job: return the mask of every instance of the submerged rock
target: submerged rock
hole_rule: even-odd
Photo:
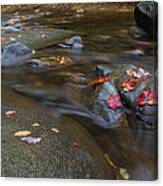
[[[40,69],[47,70],[51,70],[58,67],[67,65],[72,64],[72,60],[69,57],[65,56],[51,56],[47,57],[42,57],[39,59],[32,59],[28,61],[26,61],[26,66],[35,70],[42,70]]]
[[[17,42],[20,42],[31,48],[35,50],[45,48],[54,45],[56,45],[62,42],[68,37],[73,34],[73,32],[69,30],[65,30],[53,28],[36,28],[30,29],[32,28],[27,28],[22,32],[6,32],[2,33],[2,36],[6,38],[10,38],[11,37],[15,38]],[[22,37],[19,37],[20,36]]]
[[[4,67],[15,66],[24,64],[25,60],[26,60],[32,57],[32,50],[25,45],[21,43],[17,42],[16,43],[12,43],[7,45],[2,45],[1,50],[1,66]]]
[[[46,109],[42,108],[37,103],[15,93],[10,89],[3,87],[2,92],[2,127],[1,125],[2,133],[2,141],[1,145],[2,153],[1,158],[2,162],[1,164],[2,168],[1,173],[3,177],[33,177],[68,178],[74,179],[75,178],[111,179],[115,179],[115,172],[107,165],[99,148],[90,134],[76,122],[69,118],[63,118],[58,122]],[[30,130],[33,137],[38,137],[42,139],[41,143],[31,144],[26,144],[13,135],[17,130]],[[7,118],[4,113],[4,110],[12,109],[16,111],[16,113],[13,117]],[[54,134],[50,129],[55,127],[60,131],[58,134]],[[37,128],[33,128],[31,124],[38,122],[40,126]],[[80,144],[77,148],[74,144]]]

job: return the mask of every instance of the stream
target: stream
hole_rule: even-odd
[[[140,49],[134,42],[133,38],[129,34],[129,30],[131,26],[135,25],[134,19],[132,11],[103,11],[81,12],[82,13],[70,12],[55,12],[49,15],[36,14],[23,12],[21,14],[27,18],[7,27],[2,26],[2,35],[11,39],[18,37],[20,38],[24,30],[31,30],[38,29],[44,39],[44,29],[60,29],[64,31],[70,31],[75,35],[79,35],[82,37],[84,48],[80,50],[74,50],[60,47],[56,44],[52,44],[35,50],[35,54],[33,58],[40,58],[48,56],[68,56],[73,62],[72,64],[60,66],[56,68],[48,70],[32,69],[23,65],[18,67],[2,68],[2,85],[11,87],[18,94],[22,94],[35,100],[48,109],[58,120],[64,116],[74,119],[88,130],[97,142],[103,153],[109,153],[110,156],[118,166],[127,168],[133,179],[150,179],[153,174],[153,164],[155,157],[154,153],[156,136],[154,132],[150,130],[118,129],[114,131],[101,127],[105,121],[100,117],[91,111],[94,94],[93,89],[88,85],[95,80],[94,70],[98,64],[116,65],[127,64],[133,64],[146,69],[153,75],[156,67],[152,51],[143,55],[138,55],[133,53],[136,49]],[[79,81],[74,78],[65,76],[66,73],[75,74],[82,76],[82,81]],[[8,14],[2,14],[2,25],[8,20],[14,17]],[[131,133],[134,137],[136,147],[129,143]],[[134,119],[130,118],[129,122],[137,125],[138,121]],[[115,132],[117,136],[117,140],[114,136]],[[64,41],[61,36],[60,42]],[[142,160],[137,164],[138,159]],[[107,139],[109,135],[111,138]]]

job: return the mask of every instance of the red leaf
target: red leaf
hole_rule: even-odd
[[[146,91],[146,90],[142,92],[137,99],[136,102],[139,106],[144,106],[145,104],[152,105],[156,105],[157,103],[157,96],[156,92],[149,90],[151,91]]]
[[[77,142],[73,142],[74,147],[78,148],[82,147],[79,145],[81,144]]]
[[[106,82],[110,79],[107,77],[101,77],[97,79],[96,80],[95,82],[97,83],[97,84]]]
[[[121,101],[119,96],[115,94],[109,94],[108,97],[108,104],[110,108],[115,109],[121,107],[122,105]]]
[[[135,89],[137,87],[139,79],[137,78],[131,78],[127,79],[122,83],[120,87],[125,91],[131,91]]]

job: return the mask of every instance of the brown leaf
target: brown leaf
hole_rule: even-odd
[[[80,143],[76,142],[73,142],[74,147],[79,148],[81,147]]]
[[[23,131],[19,131],[14,134],[15,136],[20,137],[27,136],[31,134],[31,131],[25,130],[21,130]]]
[[[13,110],[9,110],[5,112],[6,117],[8,117],[8,118],[16,114],[16,111]]]
[[[51,131],[55,133],[59,133],[59,129],[55,128],[51,128]]]
[[[39,123],[36,123],[32,124],[32,127],[40,127],[40,124]]]

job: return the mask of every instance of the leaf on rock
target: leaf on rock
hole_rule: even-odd
[[[35,128],[40,127],[40,124],[39,123],[35,123],[31,125],[33,126],[31,127],[37,127]]]
[[[146,105],[146,104],[151,106],[156,105],[157,105],[157,93],[153,91],[149,90],[151,91],[144,90],[138,97],[136,101],[137,105],[142,106]]]
[[[23,131],[19,131],[14,134],[14,135],[18,137],[27,136],[31,134],[31,131],[25,130],[21,130]]]
[[[110,108],[115,109],[116,109],[122,106],[122,104],[119,96],[115,94],[109,94],[108,97],[108,104]]]
[[[36,144],[41,142],[42,140],[42,138],[38,137],[33,137],[30,136],[26,137],[22,137],[21,140],[22,141],[26,142],[28,144]]]
[[[107,77],[101,77],[95,80],[96,85],[97,84],[103,83],[109,81],[109,78]]]
[[[79,148],[81,147],[80,143],[76,142],[73,142],[74,147]]]
[[[51,131],[55,133],[59,133],[59,129],[55,128],[51,128]]]
[[[128,78],[130,79],[126,79],[120,86],[124,91],[128,92],[133,90],[137,87],[139,80],[138,78]]]
[[[5,112],[6,117],[8,117],[8,118],[16,114],[16,111],[14,110],[9,110]]]
[[[140,78],[149,76],[151,74],[149,72],[144,70],[143,68],[140,68],[137,70],[130,69],[126,70],[127,75],[130,77]]]

